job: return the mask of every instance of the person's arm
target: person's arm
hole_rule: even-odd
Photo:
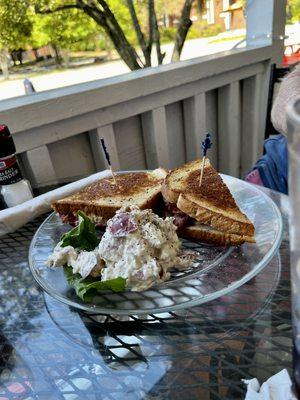
[[[280,85],[279,91],[273,105],[271,115],[271,119],[274,127],[277,131],[281,133],[286,134],[287,130],[286,115],[286,106],[289,101],[295,98],[300,95],[300,62],[292,72],[287,75],[282,81]]]

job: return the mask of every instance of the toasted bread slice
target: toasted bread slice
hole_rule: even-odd
[[[162,187],[162,192],[164,197],[167,201],[175,203],[179,209],[202,224],[206,224],[217,230],[238,235],[254,237],[254,226],[244,213],[241,212],[236,203],[227,186],[223,181],[221,177],[208,161],[205,164],[204,172],[201,186],[199,186],[200,168],[202,162],[200,159],[184,165],[183,167],[171,171],[166,177]]]
[[[233,245],[232,246],[243,244],[245,242],[255,243],[253,236],[238,235],[229,233],[222,232],[205,225],[197,223],[194,225],[188,226],[181,230],[179,233],[180,236],[193,241],[208,243],[223,246]]]
[[[161,196],[161,187],[163,180],[167,174],[166,170],[160,168],[150,172],[136,172],[120,174],[116,176],[117,185],[115,184],[112,177],[102,179],[92,184],[72,195],[57,201],[52,204],[52,208],[61,215],[66,215],[75,214],[80,210],[84,212],[98,225],[105,225],[108,219],[112,218],[117,210],[124,206],[135,205],[142,209],[155,208]]]
[[[196,170],[200,170],[200,167],[202,160],[196,160],[183,165],[183,166],[173,170],[168,173],[162,185],[162,193],[165,200],[170,203],[176,204],[179,196],[186,188],[186,183],[188,176]],[[206,157],[205,164],[205,168],[210,166],[210,161]]]

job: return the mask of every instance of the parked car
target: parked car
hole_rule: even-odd
[[[286,44],[283,58],[283,67],[288,67],[292,65],[300,62],[300,43],[299,44],[295,44],[287,45]]]

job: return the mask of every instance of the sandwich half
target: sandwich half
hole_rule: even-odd
[[[252,223],[245,214],[241,212],[227,186],[223,181],[221,177],[211,165],[208,159],[205,161],[204,172],[201,186],[199,186],[200,170],[203,161],[199,159],[186,164],[168,173],[162,186],[162,193],[165,201],[175,209],[175,222],[177,217],[185,221],[184,225],[179,227],[179,235],[191,239],[212,243],[219,245],[237,245],[246,242],[255,242],[254,235],[254,227]]]
[[[55,202],[51,205],[54,210],[58,212],[63,222],[75,225],[77,220],[76,212],[80,210],[84,212],[97,226],[106,226],[107,221],[114,216],[117,210],[124,206],[136,205],[141,209],[147,209],[149,208],[154,210],[161,205],[161,185],[167,173],[164,169],[159,168],[150,172],[135,172],[116,175],[116,185],[112,177],[99,180],[76,193],[72,195]]]

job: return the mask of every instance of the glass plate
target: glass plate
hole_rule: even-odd
[[[198,251],[197,264],[184,271],[174,271],[171,276],[171,280],[143,292],[129,292],[118,293],[107,292],[95,297],[91,303],[86,303],[77,297],[74,291],[68,284],[64,276],[62,268],[50,269],[44,263],[59,240],[62,234],[69,230],[69,226],[63,224],[56,213],[52,213],[41,225],[33,238],[29,252],[29,264],[34,277],[40,286],[53,297],[73,307],[94,313],[122,315],[155,314],[198,305],[212,300],[229,293],[247,282],[262,270],[269,262],[279,247],[282,237],[282,220],[280,212],[273,201],[257,187],[233,177],[222,175],[241,210],[251,219],[255,226],[255,244],[246,243],[240,246],[232,247],[219,247],[183,240],[183,247]]]

